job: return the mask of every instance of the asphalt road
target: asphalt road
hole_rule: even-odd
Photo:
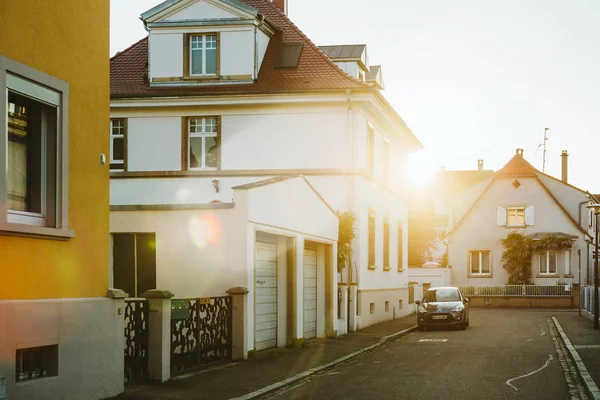
[[[272,395],[270,399],[484,399],[570,399],[573,393],[573,385],[570,393],[546,317],[561,314],[561,312],[502,309],[473,310],[470,315],[470,326],[465,330],[438,330],[412,333],[398,340],[305,382]]]

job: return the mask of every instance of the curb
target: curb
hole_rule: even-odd
[[[555,326],[560,335],[562,340],[569,352],[576,366],[579,375],[583,381],[587,392],[593,399],[600,399],[600,390],[594,381],[589,374],[583,362],[576,349],[575,349],[556,318],[557,317],[552,317]]]
[[[415,325],[411,327],[387,336],[382,337],[379,342],[322,365],[315,367],[284,380],[270,385],[263,388],[239,397],[234,398],[229,400],[252,400],[294,384],[309,377],[316,375],[326,370],[336,366],[342,363],[353,359],[361,355],[376,349],[389,341],[407,334],[416,330],[418,325]]]

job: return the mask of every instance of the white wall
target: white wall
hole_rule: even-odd
[[[472,284],[477,286],[488,285],[505,285],[508,281],[508,275],[502,266],[501,257],[504,250],[500,240],[504,238],[512,231],[517,231],[526,235],[537,232],[560,232],[579,236],[573,247],[573,268],[576,272],[577,249],[581,249],[583,254],[587,252],[582,234],[547,194],[538,182],[531,178],[518,178],[521,185],[517,190],[511,185],[515,178],[506,178],[495,181],[487,192],[475,206],[467,217],[456,229],[449,238],[449,263],[453,271],[452,282],[456,285]],[[509,228],[497,226],[497,208],[511,205],[519,205],[534,206],[534,225],[523,228]],[[493,277],[489,278],[467,278],[469,249],[487,249],[491,250]],[[536,278],[538,269],[535,257],[532,264],[534,280],[537,284],[548,285],[555,285],[557,278]],[[559,259],[557,272],[562,273],[562,264]],[[578,282],[576,275],[574,279],[564,278],[568,282]]]
[[[228,115],[222,117],[222,169],[278,169],[301,168],[340,168],[347,165],[348,146],[347,114],[343,112],[337,113],[316,113],[306,114],[276,113],[257,115]]]
[[[21,300],[0,301],[0,371],[0,378],[5,378],[8,399],[21,400],[53,399],[76,400],[100,399],[115,396],[123,391],[124,373],[123,355],[124,343],[124,316],[118,312],[117,307],[123,309],[124,301],[105,298],[77,299]],[[58,376],[15,383],[15,360],[17,349],[58,344]]]
[[[408,268],[408,280],[411,282],[416,282],[422,285],[423,284],[429,283],[431,287],[437,287],[448,286],[452,285],[451,278],[451,268],[436,268],[420,267],[418,268]]]
[[[158,118],[128,118],[127,147],[127,164],[128,171],[164,171],[181,170],[181,118],[171,117],[162,117]]]
[[[231,18],[238,17],[238,15],[230,11],[225,6],[219,6],[220,1],[213,2],[200,0],[170,15],[163,20],[168,21],[178,21],[190,19],[208,19]]]
[[[265,54],[267,50],[270,39],[269,38],[266,34],[261,31],[257,31],[258,49],[258,70],[260,71]]]
[[[223,31],[220,35],[220,75],[224,76],[241,75],[254,75],[254,50],[255,46],[254,39],[254,31],[251,29],[236,31]]]
[[[150,78],[175,77],[183,77],[183,34],[179,33],[171,33],[159,31],[149,35],[149,57],[150,69],[149,67]]]
[[[358,69],[359,71],[358,63],[353,61],[354,62],[335,62],[341,69],[349,75],[355,78],[358,78]]]

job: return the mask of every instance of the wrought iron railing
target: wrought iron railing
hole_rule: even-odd
[[[568,297],[572,296],[572,290],[570,285],[555,285],[551,286],[531,285],[505,285],[503,286],[458,286],[463,296],[505,297]]]
[[[147,378],[148,374],[148,312],[149,308],[147,300],[133,299],[127,299],[125,302],[125,327],[124,331],[125,337],[124,360],[125,374],[125,379],[131,380]]]
[[[172,300],[171,341],[171,372],[179,372],[193,368],[207,362],[231,358],[232,338],[232,300],[230,296]]]

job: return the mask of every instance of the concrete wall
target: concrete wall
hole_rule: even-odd
[[[180,10],[176,11],[164,18],[165,21],[178,21],[190,19],[209,19],[232,18],[237,16],[230,11],[220,2],[204,1],[203,0],[194,2],[188,6]]]
[[[124,373],[123,353],[124,345],[124,315],[117,310],[123,311],[124,304],[123,300],[99,299],[8,300],[0,300],[0,377],[5,377],[8,399],[21,400],[49,399],[74,400],[100,399],[114,396],[123,391]],[[16,350],[47,345],[58,345],[58,375],[15,383],[15,356]]]
[[[132,171],[154,171],[159,170],[166,171],[181,170],[181,148],[182,144],[181,135],[181,118],[169,117],[171,118],[132,118],[128,120],[127,142],[129,151],[127,155],[128,169]]]
[[[452,268],[434,268],[423,267],[419,268],[408,268],[408,280],[411,282],[416,282],[420,284],[425,284],[429,283],[431,287],[437,287],[448,286],[452,285],[451,277],[452,273]]]
[[[362,328],[397,317],[408,315],[410,308],[408,302],[408,289],[404,288],[403,289],[381,290],[359,290],[358,295],[359,295],[358,306],[359,311],[358,322],[358,329]],[[374,312],[371,314],[371,304],[374,304]],[[386,302],[389,302],[389,310],[385,309]]]
[[[449,238],[449,264],[453,268],[452,283],[456,285],[505,285],[508,281],[508,275],[502,266],[501,257],[504,250],[500,240],[506,237],[510,232],[515,231],[526,235],[538,232],[561,232],[578,236],[573,246],[572,267],[575,273],[573,277],[564,276],[562,258],[558,260],[558,275],[551,277],[538,277],[539,268],[536,254],[533,260],[533,280],[536,284],[545,285],[554,285],[558,279],[562,279],[569,283],[578,283],[577,258],[577,249],[581,250],[583,255],[587,253],[587,248],[584,236],[562,211],[534,178],[517,178],[522,185],[516,190],[512,185],[514,178],[496,180]],[[497,225],[497,207],[506,207],[508,206],[534,206],[534,224],[523,228],[509,228]],[[469,250],[491,250],[492,277],[467,277]]]
[[[183,72],[184,51],[183,46],[183,33],[173,33],[166,31],[154,31],[149,37],[149,69],[150,79],[160,77],[183,77]]]

